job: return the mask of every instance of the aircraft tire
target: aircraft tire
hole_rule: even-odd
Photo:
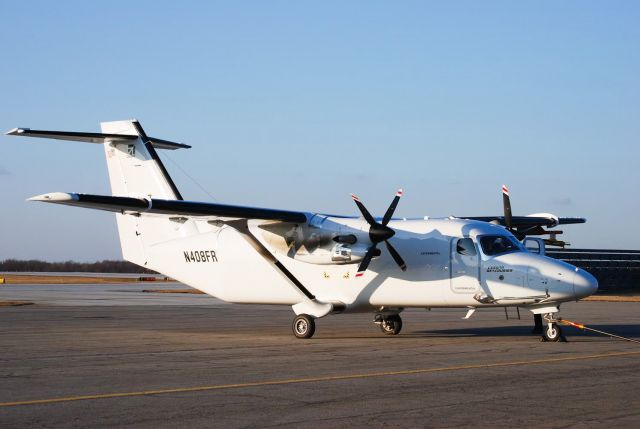
[[[544,328],[543,333],[543,337],[545,341],[556,342],[560,340],[562,336],[562,332],[560,327],[555,323],[550,323]]]
[[[402,327],[402,318],[398,315],[393,315],[387,317],[383,319],[380,325],[382,332],[386,335],[397,335],[401,331]]]
[[[314,335],[315,331],[315,323],[314,318],[310,316],[305,314],[300,314],[295,318],[293,322],[292,327],[293,332],[296,337],[302,339],[306,339],[310,338]]]

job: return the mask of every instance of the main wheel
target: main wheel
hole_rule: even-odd
[[[305,314],[301,314],[294,319],[292,327],[294,335],[298,338],[305,339],[311,338],[315,331],[315,323],[314,319],[310,316]]]
[[[544,340],[552,342],[556,342],[560,340],[562,333],[560,326],[555,323],[549,323],[546,327],[543,332],[543,336]]]
[[[398,315],[393,315],[383,318],[382,323],[381,321],[380,327],[383,333],[387,335],[397,335],[401,331],[402,327],[402,318]]]

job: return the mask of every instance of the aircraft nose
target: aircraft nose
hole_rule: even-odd
[[[581,269],[577,269],[574,276],[574,291],[577,299],[582,298],[595,294],[598,289],[598,281],[594,276],[587,272]]]

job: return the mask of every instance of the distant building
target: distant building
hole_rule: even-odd
[[[599,293],[640,291],[640,250],[614,250],[592,249],[562,249],[556,250],[547,248],[546,252],[547,256],[562,260],[587,271],[596,277],[599,283]]]

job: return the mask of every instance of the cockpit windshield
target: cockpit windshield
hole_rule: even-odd
[[[489,236],[484,236],[480,238],[480,244],[485,255],[489,256],[493,256],[516,251],[521,251],[523,246],[512,237],[501,235],[491,235]]]

